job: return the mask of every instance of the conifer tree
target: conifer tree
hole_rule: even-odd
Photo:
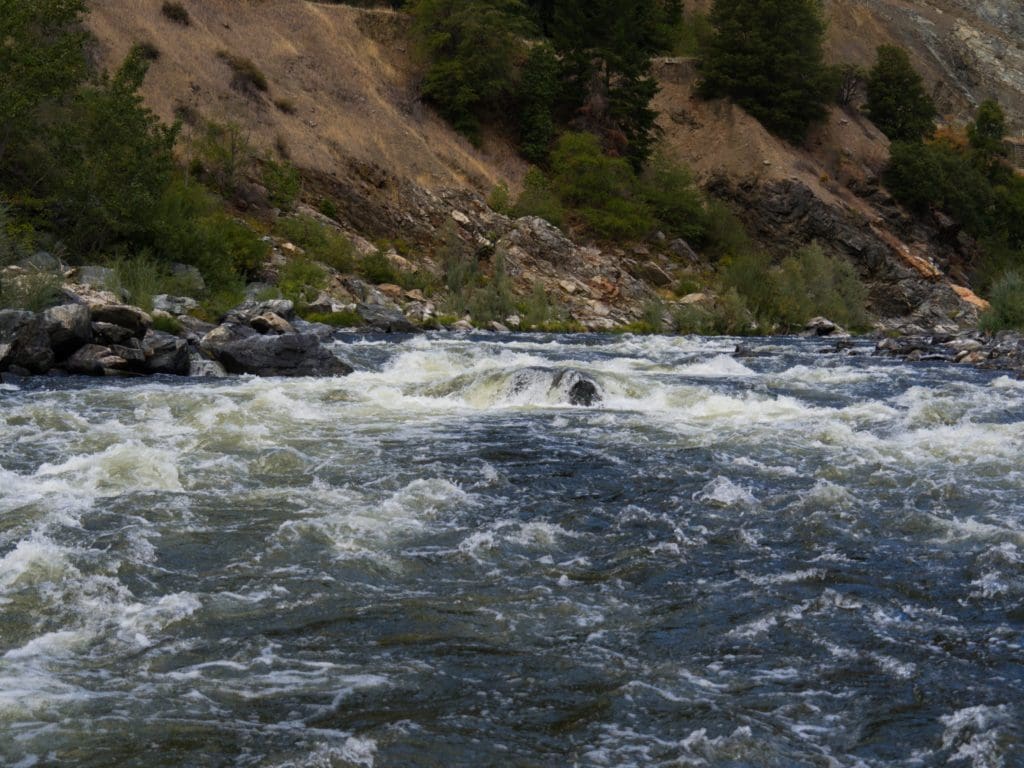
[[[933,135],[936,110],[932,100],[925,90],[923,81],[912,65],[905,49],[893,45],[878,46],[876,62],[869,73],[866,86],[868,112],[873,122],[893,141],[918,141]]]
[[[706,98],[729,97],[774,132],[791,141],[802,141],[810,124],[824,117],[834,86],[833,79],[823,60],[823,41],[826,27],[819,0],[716,0],[709,18],[716,32],[708,42],[703,60],[700,94]]]

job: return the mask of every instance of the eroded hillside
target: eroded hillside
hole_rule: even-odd
[[[94,4],[89,20],[103,64],[112,69],[137,42],[151,42],[160,52],[143,89],[148,104],[167,121],[184,112],[206,120],[238,123],[259,151],[285,155],[305,172],[307,197],[327,194],[341,202],[339,219],[351,230],[370,238],[399,236],[425,243],[454,218],[466,239],[498,239],[511,230],[512,222],[494,219],[477,197],[503,181],[515,189],[526,168],[507,144],[493,137],[476,149],[451,129],[418,99],[418,69],[410,52],[405,19],[399,14],[293,0],[240,4],[232,0],[210,0],[190,6],[191,25],[179,26],[162,17],[158,1],[110,0]],[[872,310],[884,317],[930,325],[974,322],[980,302],[965,286],[972,244],[915,222],[894,205],[877,180],[888,154],[887,140],[858,112],[835,109],[802,150],[779,141],[742,111],[724,102],[703,103],[692,96],[696,73],[691,61],[663,60],[656,67],[662,89],[656,101],[669,152],[692,166],[705,186],[732,203],[756,236],[779,253],[815,239],[850,259],[869,285]],[[1016,124],[1024,122],[1024,66],[1014,66],[1022,50],[1012,31],[1023,24],[1017,2],[959,3],[831,0],[828,4],[831,58],[869,64],[878,43],[895,41],[908,46],[950,119],[963,121],[980,98],[998,96]],[[511,271],[520,292],[538,279],[558,295],[589,328],[638,318],[642,303],[673,278],[673,261],[641,247],[625,252],[588,249],[586,275],[575,275],[576,261],[520,251]],[[235,88],[224,54],[250,59],[269,81],[266,93]]]

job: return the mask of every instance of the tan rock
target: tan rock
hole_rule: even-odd
[[[376,285],[378,290],[391,300],[398,301],[404,298],[405,293],[404,289],[397,285],[388,283]]]

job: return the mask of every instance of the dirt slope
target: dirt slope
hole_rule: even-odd
[[[188,27],[170,22],[160,13],[161,0],[103,0],[92,3],[88,24],[98,40],[100,60],[114,69],[136,42],[153,42],[160,52],[143,89],[148,103],[164,120],[172,120],[176,106],[189,106],[205,118],[236,122],[245,128],[253,145],[268,151],[280,143],[298,166],[329,175],[347,173],[348,166],[378,167],[429,187],[468,186],[486,190],[500,178],[521,174],[520,165],[506,148],[496,145],[486,152],[475,149],[419,103],[402,17],[387,11],[366,11],[344,6],[292,0],[244,2],[237,0],[185,0],[192,21]],[[269,80],[269,93],[248,95],[231,88],[232,71],[217,53],[222,51],[252,60]],[[295,114],[283,113],[273,102],[290,101]]]

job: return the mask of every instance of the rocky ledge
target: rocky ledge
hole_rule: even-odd
[[[918,333],[885,338],[879,341],[875,350],[876,355],[901,358],[908,361],[930,361],[972,365],[989,370],[1003,370],[1014,373],[1020,378],[1024,378],[1024,334],[1006,330],[991,335],[979,330],[956,334]]]
[[[296,318],[292,302],[281,300],[247,303],[233,310],[219,326],[181,315],[179,335],[155,329],[153,317],[137,307],[70,294],[68,302],[37,313],[17,310],[0,310],[0,374],[20,376],[54,373],[105,376],[166,374],[185,376],[219,376],[237,374],[277,376],[330,376],[351,374],[353,368],[333,353],[328,345],[335,329]]]

